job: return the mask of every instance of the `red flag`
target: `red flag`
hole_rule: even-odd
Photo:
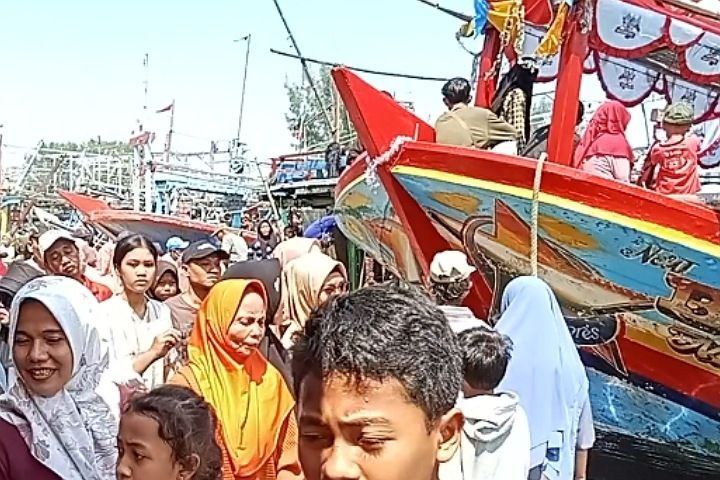
[[[172,103],[166,107],[156,111],[156,113],[162,113],[170,111],[174,108],[174,102]]]
[[[147,131],[130,138],[129,142],[130,146],[146,145],[154,140],[154,133]]]

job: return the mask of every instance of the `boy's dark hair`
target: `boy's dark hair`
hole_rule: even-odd
[[[383,284],[364,288],[335,298],[315,311],[305,326],[305,332],[297,338],[292,363],[296,392],[300,392],[301,383],[310,372],[324,379],[335,374],[347,376],[348,380],[361,388],[364,381],[395,379],[403,386],[408,399],[426,414],[428,429],[443,415],[454,407],[462,382],[461,358],[458,343],[443,314],[428,297],[417,289],[406,285]]]
[[[470,279],[457,280],[459,281],[445,283],[433,282],[431,280],[430,291],[438,305],[458,306],[462,304],[462,302],[468,293],[470,288]]]
[[[469,103],[471,99],[471,86],[469,80],[459,77],[451,79],[444,84],[441,91],[443,96],[452,106],[460,103]]]
[[[463,360],[463,372],[465,382],[473,388],[481,390],[492,390],[497,387],[505,375],[508,363],[511,357],[512,349],[512,341],[506,336],[486,327],[477,327],[459,332],[458,337]]]
[[[123,413],[135,413],[155,420],[158,424],[158,433],[161,439],[171,447],[173,460],[187,468],[195,467],[189,464],[193,455],[197,455],[200,461],[193,479],[198,480],[220,480],[222,470],[222,453],[215,440],[217,420],[209,404],[193,391],[185,387],[173,385],[163,385],[143,394],[133,397],[126,405]]]

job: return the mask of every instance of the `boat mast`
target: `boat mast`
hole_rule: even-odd
[[[241,91],[241,97],[237,133],[237,139],[238,145],[240,144],[244,110],[246,89],[251,42],[251,33],[233,42],[247,41],[246,46],[244,70]]]
[[[581,84],[588,47],[588,41],[590,28],[583,21],[584,10],[586,6],[581,2],[575,4],[567,21],[560,53],[560,60],[556,88],[556,92],[562,92],[561,96],[556,94],[552,113],[548,143],[548,156],[551,161],[564,165],[571,165],[573,159],[574,145],[573,139],[576,126]]]
[[[300,59],[304,74],[323,113],[323,117],[329,130],[333,130],[333,124],[329,114],[316,87],[310,72],[306,61],[302,55],[298,45],[293,35],[277,0],[273,0],[279,15],[288,34],[294,49],[297,55]]]

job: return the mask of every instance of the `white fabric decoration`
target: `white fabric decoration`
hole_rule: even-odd
[[[630,51],[645,47],[662,38],[667,19],[665,15],[617,0],[597,0],[596,19],[602,21],[596,21],[597,32],[602,42],[613,48]]]
[[[373,158],[367,157],[366,161],[367,165],[366,172],[366,182],[371,188],[376,189],[379,185],[377,177],[377,168],[381,165],[387,162],[398,153],[403,144],[409,141],[413,141],[413,138],[406,136],[397,136],[391,143],[390,148],[378,156]]]

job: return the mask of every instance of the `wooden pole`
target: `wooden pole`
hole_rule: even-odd
[[[548,156],[550,161],[566,165],[571,165],[574,152],[574,135],[577,122],[578,105],[584,64],[587,53],[589,31],[583,32],[581,24],[581,10],[576,8],[569,20],[569,31],[562,46],[559,70],[548,143]]]
[[[331,81],[333,97],[334,111],[334,128],[333,133],[335,142],[338,143],[340,142],[341,132],[341,100],[339,92],[334,82]]]
[[[251,43],[251,33],[239,40],[243,40],[247,41],[246,46],[245,61],[243,78],[241,90],[241,98],[237,134],[237,138],[239,144],[241,141],[241,135],[243,119],[245,100],[247,80],[248,73],[249,59]]]
[[[174,98],[171,105],[170,116],[170,120],[169,129],[167,134],[165,147],[164,158],[165,163],[169,163],[169,159],[171,150],[171,146],[174,124],[175,102]]]
[[[488,28],[485,36],[485,40],[479,64],[478,80],[475,105],[484,108],[489,108],[494,98],[497,84],[497,68],[496,64],[501,46],[500,37],[500,33],[493,28]]]
[[[321,110],[328,129],[332,129],[332,122],[329,114],[316,87],[311,75],[306,61],[302,55],[298,45],[293,35],[277,0],[273,0],[276,8],[298,57],[301,57],[300,61],[306,78],[312,90]]]

